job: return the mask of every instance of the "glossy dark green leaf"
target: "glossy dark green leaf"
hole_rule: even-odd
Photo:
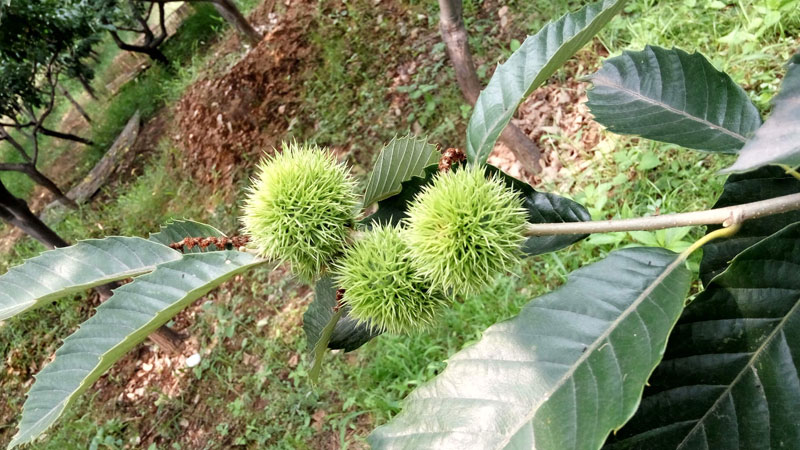
[[[221,251],[187,255],[179,255],[180,259],[157,266],[155,270],[115,290],[113,296],[97,308],[97,312],[74,333],[66,339],[55,355],[55,359],[37,374],[35,382],[28,393],[18,431],[10,445],[12,447],[32,441],[52,425],[62,413],[110,367],[127,352],[188,305],[233,276],[264,262],[247,253],[232,251]]]
[[[368,180],[363,203],[365,207],[377,201],[385,199],[401,192],[402,182],[410,180],[414,177],[423,177],[425,168],[438,162],[440,156],[435,146],[428,143],[426,139],[409,135],[402,137],[395,137],[382,149],[376,161],[375,166]]]
[[[742,88],[735,84],[728,75],[715,69],[705,57],[698,53],[689,54],[681,50],[648,46],[641,52],[626,51],[622,55],[605,60],[601,69],[590,77],[594,86],[588,93],[588,105],[596,120],[615,133],[637,135],[653,140],[677,144],[688,148],[716,152],[737,152],[762,123],[758,111]]]
[[[755,449],[762,450],[798,448],[800,444],[800,308],[800,223],[796,223],[761,241],[738,255],[725,272],[715,278],[701,294],[686,308],[672,334],[663,360],[652,376],[637,414],[607,445],[608,450]]]
[[[467,157],[470,162],[481,164],[485,163],[503,129],[507,126],[518,107],[527,97],[591,39],[605,25],[624,7],[626,0],[605,0],[588,5],[576,12],[568,14],[553,22],[549,23],[536,34],[528,37],[506,62],[498,66],[488,84],[479,95],[471,116],[467,131]]]
[[[224,237],[225,235],[220,231],[209,225],[189,220],[175,220],[162,227],[160,232],[150,235],[149,240],[168,246],[173,243],[177,243],[188,237]],[[182,253],[202,253],[201,248],[195,246],[190,249],[186,246],[183,246]],[[219,249],[214,245],[210,245],[205,249],[208,251],[225,250]]]
[[[598,449],[611,431],[619,428],[634,414],[645,382],[661,358],[669,334],[683,307],[691,276],[678,255],[659,248],[631,248],[612,253],[606,259],[573,272],[565,286],[526,305],[518,316],[488,328],[479,342],[457,353],[449,359],[447,368],[434,379],[418,388],[405,399],[403,411],[387,424],[376,429],[368,439],[374,449],[588,449]]]
[[[0,321],[73,293],[79,292],[114,281],[136,276],[152,271],[157,265],[179,259],[180,254],[165,246],[136,237],[111,237],[103,239],[96,239],[81,241],[74,245],[44,252],[11,269],[0,277]]]
[[[497,174],[505,181],[507,186],[515,190],[524,200],[524,207],[528,211],[528,223],[558,223],[587,221],[591,220],[591,215],[585,207],[578,203],[555,194],[539,192],[529,185],[508,175],[491,165],[487,165],[486,169],[489,174]],[[523,244],[522,249],[527,255],[532,256],[555,251],[583,239],[589,235],[555,235],[551,236],[531,236]]]
[[[337,302],[336,297],[337,289],[330,277],[325,276],[318,281],[315,288],[315,299],[304,314],[303,321],[303,326],[309,345],[309,349],[313,349],[322,335],[322,331],[334,315]],[[338,321],[328,344],[329,349],[342,349],[346,351],[353,351],[381,333],[371,330],[364,324],[359,324],[346,313],[349,308],[345,307],[343,316]]]
[[[774,99],[772,113],[766,121],[740,151],[737,161],[722,172],[742,172],[755,169],[769,164],[783,164],[791,166],[800,165],[800,53],[793,56],[788,65],[786,74],[782,82],[780,91]]]
[[[723,271],[734,257],[745,249],[755,244],[792,223],[800,221],[800,210],[783,213],[746,221],[738,232],[731,238],[714,240],[703,247],[703,256],[700,267],[700,277],[704,284]],[[800,192],[800,180],[786,174],[784,170],[778,167],[765,167],[752,172],[731,175],[726,182],[722,194],[714,207],[718,208],[759,201]],[[720,226],[708,226],[708,232],[716,230]]]

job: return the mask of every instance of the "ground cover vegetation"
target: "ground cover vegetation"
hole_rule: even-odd
[[[209,350],[198,367],[173,371],[177,376],[161,379],[146,375],[172,359],[147,348],[119,364],[136,366],[133,378],[158,381],[154,385],[130,383],[123,371],[98,382],[96,393],[73,407],[45,444],[56,446],[73,436],[111,447],[148,443],[157,447],[242,444],[283,446],[287,448],[362,445],[367,433],[399,410],[399,401],[415,386],[441,372],[446,358],[481,336],[483,330],[498,320],[514,316],[529,299],[562,283],[570,270],[605,256],[611,249],[634,241],[681,251],[702,231],[685,229],[676,231],[637,231],[595,236],[565,250],[526,260],[515,268],[518,277],[498,279],[486,292],[468,296],[446,311],[432,330],[408,337],[384,335],[354,353],[339,354],[327,364],[318,389],[310,389],[305,378],[311,363],[305,338],[297,330],[302,312],[312,296],[301,283],[286,279],[285,269],[272,272],[262,269],[234,281],[195,307],[174,321],[190,323],[194,349]],[[304,100],[273,106],[298,115],[287,124],[291,135],[331,144],[352,163],[355,176],[365,173],[378,135],[386,142],[402,126],[431,131],[431,142],[457,142],[470,111],[462,108],[458,90],[448,86],[442,47],[432,40],[418,55],[404,54],[412,62],[430,59],[438,62],[396,72],[397,77],[364,77],[360,88],[339,90],[325,100],[324,87],[376,70],[366,56],[375,48],[365,39],[347,62],[365,71],[305,72],[299,92]],[[711,175],[734,160],[714,155],[701,160],[675,145],[656,144],[645,140],[611,137],[587,150],[579,138],[553,126],[543,132],[539,144],[553,151],[571,148],[557,175],[534,180],[540,190],[558,192],[586,205],[592,218],[626,217],[708,208],[721,191],[724,177]],[[798,28],[791,2],[756,2],[740,5],[680,3],[676,8],[633,1],[623,16],[600,33],[599,40],[614,53],[645,36],[641,41],[701,50],[719,68],[726,67],[765,114],[779,85],[778,79],[796,46],[791,30]],[[217,189],[207,192],[190,180],[176,184],[171,180],[184,171],[182,150],[165,141],[151,157],[149,170],[132,184],[121,184],[104,207],[70,213],[55,227],[74,239],[111,234],[144,235],[171,217],[193,217],[230,231],[237,229],[238,199]],[[8,341],[5,385],[20,392],[8,414],[16,414],[20,410],[24,381],[90,311],[84,300],[39,309],[3,327],[3,333],[14,333]],[[501,18],[531,32],[562,11],[532,11],[512,5],[504,14],[491,5],[466,4],[465,15],[481,73],[508,56],[490,47],[506,47],[513,29],[503,29]],[[309,53],[327,62],[348,56],[350,49],[343,42],[324,38],[376,18],[377,12],[362,5],[349,5],[333,12],[322,7],[308,20],[328,26],[311,33]],[[428,5],[392,5],[404,13],[377,23],[400,30],[416,19],[421,25],[405,32],[435,36],[435,11]],[[399,103],[395,129],[369,120],[381,116],[356,96],[382,97],[388,90]],[[152,89],[175,89],[161,97],[162,102],[178,99],[205,62],[199,56],[169,83],[153,82]],[[24,241],[16,245],[8,266],[38,252],[34,243]],[[713,38],[701,22],[681,21],[679,14],[707,17],[715,13]],[[788,7],[776,21],[749,22],[746,17]],[[116,406],[124,405],[127,413],[119,416],[119,407],[97,407],[110,392],[121,393]],[[22,354],[14,349],[31,338],[42,344],[38,354]],[[591,51],[577,55],[587,75],[598,67]],[[661,29],[666,36],[674,28],[681,31],[673,42],[660,42],[652,30]],[[244,186],[247,173],[233,173],[233,193]],[[220,423],[203,418],[212,410],[231,419]],[[571,78],[580,67],[557,72],[555,80]],[[428,84],[389,87],[386,80]],[[263,298],[271,296],[273,311],[265,315]],[[324,121],[341,120],[341,128],[319,125]],[[141,420],[145,411],[161,421]],[[694,254],[689,266],[697,268],[700,258]],[[367,137],[353,142],[345,133]],[[448,111],[444,120],[436,118],[440,110]],[[251,155],[249,168],[258,160],[258,154]],[[590,160],[589,170],[578,163]],[[211,393],[211,401],[197,402]],[[513,40],[509,52],[519,46]]]

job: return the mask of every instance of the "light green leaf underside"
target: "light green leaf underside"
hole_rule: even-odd
[[[220,231],[209,225],[189,220],[175,220],[162,227],[158,233],[150,235],[149,240],[168,246],[171,244],[179,242],[188,237],[224,237],[225,235]],[[182,253],[199,253],[203,250],[196,246],[189,249],[184,245]],[[223,249],[217,249],[215,245],[210,245],[206,251],[225,250]]]
[[[105,239],[80,241],[73,246],[47,251],[11,269],[0,277],[0,321],[22,312],[42,305],[67,295],[114,281],[136,276],[152,271],[156,265],[175,260],[180,258],[180,254],[165,246],[136,237],[110,237]]]
[[[773,111],[764,124],[756,132],[752,139],[748,141],[741,150],[737,161],[722,172],[742,172],[752,170],[770,164],[783,164],[791,166],[800,165],[800,52],[793,56],[788,65],[786,75],[782,82],[780,91],[773,101]]]
[[[633,419],[609,442],[608,450],[646,449],[651,450],[737,449],[797,449],[800,442],[800,304],[800,223],[795,223],[750,247],[734,258],[727,269],[711,281],[706,289],[686,308],[672,334],[663,360],[650,379],[650,387]]]
[[[575,13],[567,14],[556,21],[548,24],[535,35],[528,37],[506,62],[498,67],[476,102],[467,130],[467,153],[468,161],[480,164],[485,163],[499,136],[509,122],[520,104],[538,87],[582,47],[591,40],[594,35],[617,14],[621,11],[627,0],[606,0],[588,5]]]
[[[642,52],[625,51],[622,55],[604,61],[602,68],[590,77],[594,87],[588,92],[588,105],[596,120],[615,133],[636,135],[658,141],[671,143],[698,150],[732,153],[738,151],[761,124],[760,114],[747,95],[727,74],[719,71],[700,53],[689,54],[681,50],[647,46]]]
[[[365,207],[396,194],[401,191],[401,183],[415,177],[424,177],[424,168],[438,162],[439,156],[435,146],[428,143],[426,139],[409,135],[404,137],[395,137],[383,148],[370,175],[367,185],[363,203]]]
[[[263,262],[248,253],[232,251],[222,251],[185,255],[179,260],[159,265],[152,273],[142,276],[115,290],[112,297],[97,308],[96,314],[65,340],[55,357],[37,376],[24,405],[19,430],[10,447],[31,441],[51,426],[69,405],[123,355],[192,302],[233,276]]]
[[[454,355],[443,373],[410,394],[401,413],[369,437],[374,449],[566,449],[598,449],[610,431],[622,426],[635,411],[646,380],[662,356],[668,335],[683,308],[691,277],[683,262],[675,254],[661,249],[633,248],[614,252],[602,261],[573,272],[565,286],[526,305],[517,317],[490,327],[478,343]]]

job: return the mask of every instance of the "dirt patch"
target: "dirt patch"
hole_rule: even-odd
[[[560,82],[551,80],[533,92],[520,107],[513,122],[521,129],[538,145],[542,152],[542,173],[534,175],[524,170],[506,146],[498,142],[489,158],[489,163],[495,165],[510,175],[526,181],[535,186],[545,181],[554,182],[564,179],[569,179],[588,168],[592,161],[594,150],[601,138],[601,126],[593,120],[586,102],[588,83],[576,80],[582,76],[588,75],[599,67],[601,59],[608,56],[608,51],[596,40],[591,47],[582,51],[565,66],[566,81]]]
[[[315,428],[318,432],[310,442],[311,448],[322,450],[338,450],[342,448],[341,443],[340,432],[332,430],[324,431],[320,431],[326,415],[326,411],[318,409],[312,417],[312,421],[311,426]],[[370,414],[362,414],[353,419],[353,426],[345,431],[345,440],[348,444],[347,448],[354,450],[366,450],[370,448],[368,444],[364,442],[359,442],[354,440],[354,436],[367,436],[374,428],[374,424]]]
[[[181,352],[177,354],[167,353],[151,343],[140,346],[128,353],[106,374],[93,385],[92,390],[96,396],[95,404],[105,405],[111,415],[131,417],[156,417],[158,413],[158,400],[163,396],[171,399],[186,394],[192,375],[192,370],[187,360],[204,357],[198,351],[199,346],[196,338],[187,338]],[[179,332],[185,330],[193,322],[206,298],[202,298],[174,317],[174,329]],[[158,435],[154,426],[142,430],[138,437],[139,443],[145,448],[155,441]],[[194,406],[199,403],[199,399],[197,395],[191,402]],[[197,441],[192,448],[202,448],[201,441]]]
[[[305,39],[314,8],[312,3],[295,2],[283,17],[277,20],[277,24],[258,45],[221,77],[198,81],[187,90],[176,109],[177,119],[180,130],[179,145],[185,152],[184,165],[199,181],[229,187],[234,179],[236,170],[242,166],[241,162],[250,155],[259,155],[264,151],[270,151],[287,128],[299,101],[297,95],[298,86],[290,81],[292,74],[298,73],[298,67],[310,51]],[[268,3],[265,8],[272,8]]]

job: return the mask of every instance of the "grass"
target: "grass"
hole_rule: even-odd
[[[169,444],[157,448],[182,448],[189,420],[192,430],[202,430],[207,449],[241,445],[253,448],[320,448],[338,443],[343,448],[362,448],[364,433],[395,415],[407,393],[442,371],[449,356],[480,337],[486,326],[515,315],[527,301],[562,284],[570,271],[601,258],[617,247],[633,244],[659,245],[678,250],[701,235],[702,229],[669,232],[600,234],[564,250],[527,260],[510,277],[499,279],[493,288],[454,306],[433,332],[410,336],[381,336],[353,353],[328,355],[320,386],[312,389],[307,382],[307,344],[299,326],[309,291],[297,282],[261,268],[207,296],[187,332],[197,339],[203,354],[201,365],[186,371],[187,380],[175,397],[154,392],[155,400],[124,408],[86,394],[59,422],[40,448],[65,448],[80,442],[103,448],[138,447],[137,440],[153,433]],[[290,134],[326,145],[349,146],[353,161],[366,167],[377,152],[376,144],[411,129],[421,129],[442,145],[462,145],[465,122],[471,111],[464,105],[436,33],[436,7],[432,2],[413,2],[390,14],[366,0],[355,0],[337,8],[321,5],[309,38],[318,60],[317,70],[303,75],[302,110]],[[789,38],[800,31],[797,1],[788,1],[779,22],[766,26],[753,23],[770,15],[772,0],[740,0],[717,10],[694,0],[673,1],[631,0],[625,15],[606,28],[599,38],[612,54],[648,43],[700,51],[747,88],[757,105],[766,112],[786,60],[797,44]],[[706,209],[717,198],[725,179],[714,172],[732,161],[729,157],[706,155],[672,146],[623,137],[609,137],[594,154],[591,171],[574,172],[570,178],[540,188],[570,196],[586,205],[595,219]],[[69,240],[117,234],[145,235],[170,218],[185,217],[208,222],[232,233],[240,206],[189,180],[175,165],[176,153],[169,145],[162,145],[139,177],[122,186],[106,204],[69,213],[53,226]],[[220,28],[212,10],[200,11],[165,52],[181,64],[171,73],[155,67],[127,86],[94,115],[104,117],[91,132],[94,140],[108,142],[137,108],[148,115],[179,98],[183,90],[213,62],[198,43]],[[77,296],[14,319],[0,329],[0,383],[8,394],[0,400],[0,411],[20,411],[27,379],[90,312],[84,297]],[[510,30],[500,30],[495,9],[486,9],[483,2],[466,1],[464,5],[478,68],[484,80],[495,64],[510,54],[509,39],[520,39],[554,17],[587,2],[526,2],[509,2]],[[41,251],[39,245],[25,238],[0,263],[0,271]],[[387,69],[414,61],[418,67],[393,87]],[[389,92],[407,94],[408,103],[396,115]],[[736,40],[739,32],[754,34],[753,40]],[[412,35],[432,38],[416,45]],[[121,387],[125,378],[109,381]]]
[[[443,45],[438,45],[435,25],[436,15],[431,12],[429,4],[410,5],[402,16],[372,7],[368,0],[357,0],[337,6],[320,6],[310,38],[319,62],[312,73],[304,74],[302,111],[297,115],[301,120],[293,134],[327,146],[348,147],[357,163],[368,161],[375,153],[374,143],[387,142],[396,134],[403,134],[410,130],[426,134],[436,142],[461,145],[464,125],[457,126],[456,122],[461,120],[461,94],[455,86],[455,77],[448,69]],[[388,70],[402,63],[410,70],[407,78],[387,76]],[[392,103],[392,91],[408,95],[409,107],[398,107]],[[411,35],[431,38],[417,45],[407,46]],[[377,59],[375,55],[386,55]]]

